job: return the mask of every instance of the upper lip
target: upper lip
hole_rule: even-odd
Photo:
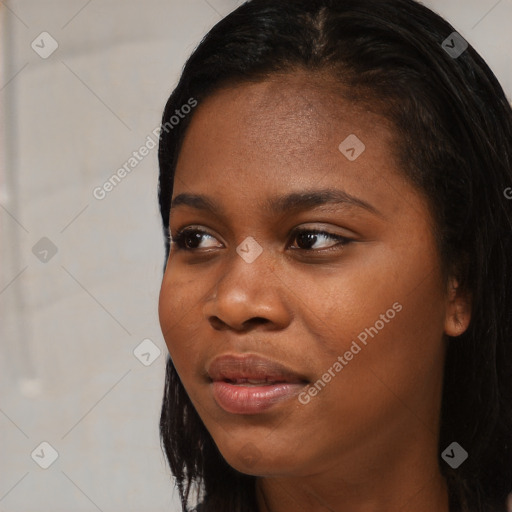
[[[298,373],[282,364],[267,358],[258,355],[252,354],[237,355],[233,354],[225,354],[217,357],[211,362],[207,369],[207,373],[211,380],[216,381],[238,380],[247,379],[274,382],[302,383],[307,382],[306,378]]]

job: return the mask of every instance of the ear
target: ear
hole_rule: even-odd
[[[455,277],[450,277],[448,281],[446,312],[444,327],[444,331],[448,336],[455,337],[459,336],[465,332],[469,325],[471,317],[471,297],[469,292],[462,292],[459,286],[459,283]]]

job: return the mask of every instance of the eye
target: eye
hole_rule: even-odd
[[[334,250],[338,247],[343,247],[352,241],[343,236],[332,233],[322,230],[315,230],[297,229],[292,232],[291,241],[297,241],[299,247],[292,248],[292,250],[298,251],[318,252]],[[204,237],[215,239],[212,235],[203,230],[192,228],[185,228],[178,232],[175,236],[171,236],[170,240],[179,250],[192,251],[209,247],[199,247]],[[317,248],[311,247],[317,244],[325,245],[326,241],[334,241],[329,247]],[[216,246],[211,244],[210,248]]]
[[[297,241],[298,245],[307,246],[305,247],[298,247],[291,250],[297,250],[313,252],[336,250],[337,246],[342,247],[351,242],[351,240],[343,236],[332,233],[322,230],[314,230],[298,229],[293,232],[291,239]],[[326,240],[337,242],[323,249],[314,250],[311,246]]]
[[[197,245],[202,241],[202,239],[205,235],[213,239],[214,237],[208,233],[202,230],[196,229],[187,228],[180,231],[174,236],[170,237],[171,244],[175,244],[177,248],[181,250],[192,251],[198,249]],[[189,247],[190,244],[193,247]]]

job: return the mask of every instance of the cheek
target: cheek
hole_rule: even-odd
[[[163,278],[160,292],[158,308],[159,319],[162,333],[170,355],[180,376],[186,377],[189,368],[193,367],[195,352],[190,346],[196,345],[196,338],[200,323],[197,318],[197,305],[201,298],[201,291],[204,296],[204,290],[200,290],[196,280],[179,274],[168,267]]]
[[[412,255],[410,249],[396,248],[377,250],[362,249],[347,256],[343,264],[312,277],[311,273],[296,271],[288,283],[294,290],[294,296],[298,298],[293,308],[300,312],[297,317],[304,332],[311,332],[307,337],[312,352],[323,355],[324,363],[350,349],[352,341],[359,338],[363,345],[365,340],[393,338],[397,344],[403,343],[406,352],[421,349],[426,343],[415,343],[412,339],[436,339],[441,337],[444,308],[440,277],[431,269],[435,261],[430,258],[420,257],[421,250],[417,248]],[[372,345],[382,346],[383,342]],[[295,286],[297,282],[301,283],[300,287]],[[318,365],[313,366],[318,370]]]
[[[311,332],[310,360],[319,380],[307,407],[317,408],[314,423],[324,421],[321,411],[329,410],[341,418],[351,417],[356,423],[367,424],[373,418],[383,417],[403,406],[402,400],[419,408],[421,398],[431,401],[442,375],[444,348],[443,340],[444,302],[440,276],[432,268],[435,258],[422,258],[417,254],[410,254],[405,250],[394,252],[394,258],[387,258],[382,254],[354,270],[348,269],[320,285],[316,282],[303,291],[304,303],[308,305],[305,323]],[[396,254],[403,254],[402,260],[396,259]]]
[[[338,306],[326,308],[321,322],[323,339],[314,352],[317,356],[316,365],[318,378],[311,393],[311,399],[304,397],[311,409],[307,412],[318,429],[326,420],[325,411],[329,411],[330,422],[343,422],[345,434],[358,436],[398,417],[408,408],[419,418],[428,419],[436,402],[436,397],[442,377],[444,348],[442,333],[444,318],[443,301],[436,274],[427,278],[417,269],[412,269],[410,274],[403,272],[400,278],[394,279],[391,273],[389,282],[373,280],[373,287],[352,285],[348,280],[338,287]],[[416,277],[423,275],[423,280],[418,286]]]

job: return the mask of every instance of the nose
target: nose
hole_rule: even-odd
[[[286,328],[290,321],[291,314],[287,298],[289,290],[283,278],[278,275],[271,260],[272,256],[264,251],[254,262],[248,263],[236,254],[226,264],[221,276],[217,282],[213,293],[205,301],[203,308],[203,314],[214,329],[219,330],[231,329],[238,331],[245,331],[263,324],[267,330]]]

